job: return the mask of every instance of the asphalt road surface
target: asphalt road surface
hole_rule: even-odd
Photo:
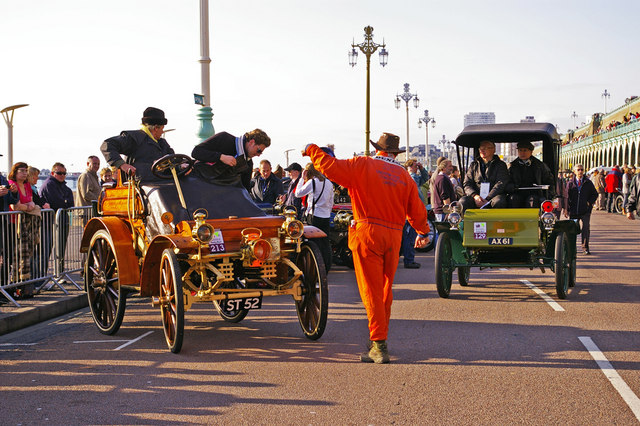
[[[304,339],[291,297],[264,298],[262,310],[253,311],[239,324],[224,323],[210,304],[196,304],[187,313],[184,345],[181,354],[170,354],[164,341],[159,310],[151,307],[148,299],[129,299],[122,329],[113,337],[99,334],[87,309],[0,337],[0,424],[353,424],[637,424],[640,420],[640,273],[640,222],[598,212],[592,220],[592,256],[578,255],[577,285],[565,301],[556,298],[553,274],[527,270],[472,270],[470,287],[453,286],[450,299],[439,299],[434,282],[433,253],[418,254],[421,270],[397,269],[389,342],[392,363],[387,365],[362,364],[357,357],[367,340],[367,324],[352,270],[338,266],[330,274],[330,315],[325,334],[318,342]]]

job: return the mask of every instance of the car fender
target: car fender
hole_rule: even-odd
[[[316,226],[304,224],[304,237],[308,239],[322,238],[327,237],[327,234]]]
[[[159,235],[154,238],[148,248],[143,262],[140,283],[140,292],[141,296],[159,296],[160,270],[160,262],[163,250],[170,248],[180,251],[192,251],[197,250],[198,244],[192,237],[181,234],[172,234],[170,235]]]
[[[88,222],[84,229],[80,249],[81,253],[87,253],[90,245],[91,239],[98,230],[106,230],[110,235],[114,245],[116,259],[119,270],[119,279],[121,285],[131,285],[138,286],[140,281],[140,269],[137,256],[134,251],[131,230],[126,222],[119,218],[115,217],[95,217]]]

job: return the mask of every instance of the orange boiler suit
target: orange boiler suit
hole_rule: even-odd
[[[349,230],[349,246],[353,255],[355,273],[361,298],[366,309],[369,324],[370,340],[378,341],[387,339],[392,300],[392,286],[399,259],[403,228],[406,219],[420,235],[426,235],[429,231],[426,208],[419,197],[417,185],[403,166],[392,158],[379,155],[372,157],[356,157],[345,160],[340,160],[328,155],[314,144],[309,144],[304,153],[310,156],[315,168],[332,181],[348,189],[351,200],[355,223]]]

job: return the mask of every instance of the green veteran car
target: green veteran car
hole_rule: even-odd
[[[558,220],[554,212],[559,206],[559,199],[549,199],[548,194],[555,192],[547,184],[534,187],[547,199],[537,208],[484,208],[463,210],[459,204],[453,203],[444,222],[435,223],[439,233],[435,254],[436,283],[439,296],[445,298],[449,297],[452,284],[453,271],[457,269],[458,280],[461,286],[469,285],[471,268],[539,268],[543,273],[547,270],[554,272],[557,295],[562,299],[566,298],[569,287],[575,286],[576,268],[576,236],[580,232],[578,224],[572,220]],[[534,155],[549,167],[553,176],[557,176],[561,144],[554,125],[547,123],[514,123],[509,124],[475,125],[467,126],[455,140],[458,161],[463,177],[474,158],[478,158],[478,148],[481,141],[490,140],[498,146],[502,144],[512,144],[515,152],[516,143],[523,141],[532,142],[536,147]],[[534,189],[508,187],[508,192]]]

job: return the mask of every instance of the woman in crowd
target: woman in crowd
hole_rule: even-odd
[[[314,168],[313,163],[308,163],[302,173],[302,179],[299,181],[294,193],[295,197],[301,198],[307,195],[307,206],[305,213],[307,223],[317,227],[326,233],[327,237],[316,240],[323,256],[327,273],[331,266],[332,255],[330,242],[328,236],[330,229],[330,216],[332,211],[334,199],[334,187],[332,182],[327,179],[319,172]]]
[[[100,170],[99,175],[99,182],[102,187],[105,183],[109,183],[114,182],[113,175],[113,173],[110,167],[105,167]]]
[[[28,180],[28,165],[23,162],[17,162],[13,166],[9,174],[9,182],[16,185],[18,189],[19,199],[17,203],[11,205],[12,210],[26,213],[19,217],[19,225],[17,230],[19,243],[18,245],[19,249],[17,263],[18,281],[27,281],[31,279],[31,263],[35,246],[39,243],[40,225],[41,220],[40,215],[40,208],[33,200],[33,192]],[[29,297],[33,296],[34,284],[30,283],[17,289],[17,297]]]

